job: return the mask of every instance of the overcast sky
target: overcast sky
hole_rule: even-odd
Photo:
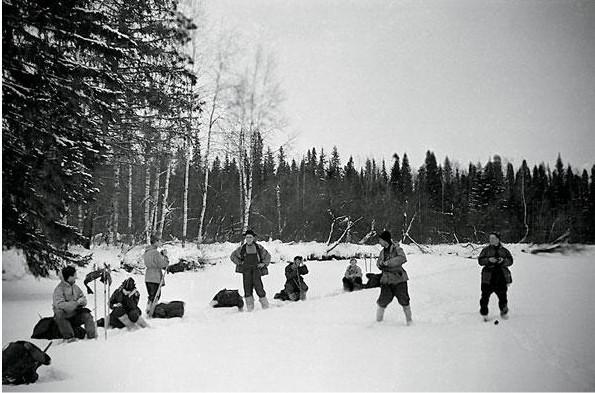
[[[469,161],[484,161],[497,152],[517,165],[524,157],[531,163],[554,162],[558,152],[576,167],[590,167],[595,161],[595,1],[549,1],[375,1],[317,0],[273,1],[207,0],[207,13],[210,20],[219,20],[273,49],[278,57],[278,72],[286,95],[285,110],[289,123],[288,131],[298,133],[293,149],[300,155],[313,145],[329,151],[334,144],[338,146],[344,164],[350,154],[360,162],[368,156],[390,161],[393,153],[407,152],[414,166],[422,164],[426,149],[434,150],[441,162],[447,154],[466,166]]]

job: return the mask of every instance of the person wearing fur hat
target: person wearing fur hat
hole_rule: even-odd
[[[286,282],[285,285],[285,290],[290,300],[296,301],[299,300],[306,300],[306,295],[308,288],[302,276],[308,274],[308,268],[303,262],[303,257],[300,256],[296,256],[293,261],[288,264],[285,269]]]
[[[121,328],[127,327],[130,330],[138,328],[144,328],[148,326],[146,322],[142,317],[140,308],[138,306],[140,296],[133,278],[131,277],[124,281],[118,289],[116,289],[110,298],[109,304],[112,311],[109,316],[110,320],[110,327]]]
[[[378,238],[382,248],[377,261],[377,266],[382,272],[380,283],[381,285],[381,291],[377,303],[378,307],[377,312],[377,322],[383,321],[385,309],[392,301],[396,296],[398,303],[402,306],[406,319],[407,326],[412,323],[412,317],[407,283],[408,279],[407,272],[403,269],[402,265],[407,262],[407,258],[402,248],[392,241],[391,235],[389,231],[383,231]]]
[[[237,248],[230,256],[231,261],[236,265],[236,273],[241,273],[243,277],[243,284],[247,311],[252,311],[254,308],[254,301],[253,292],[256,291],[263,309],[269,308],[269,304],[261,277],[268,274],[268,266],[270,263],[271,257],[268,251],[261,245],[255,242],[256,235],[254,231],[250,229],[244,233],[244,243]]]
[[[53,293],[53,304],[54,318],[61,334],[65,341],[70,342],[75,341],[74,332],[73,327],[84,325],[87,337],[91,339],[96,337],[96,329],[94,320],[89,309],[85,308],[87,301],[86,297],[81,289],[75,283],[77,278],[76,269],[72,266],[66,266],[61,271],[61,281],[55,289]]]
[[[481,286],[480,313],[487,321],[489,300],[492,293],[496,293],[499,300],[500,315],[503,319],[507,319],[509,311],[507,293],[508,285],[512,283],[511,273],[508,267],[513,264],[513,258],[509,250],[502,246],[500,239],[500,234],[496,232],[492,232],[489,236],[489,245],[482,250],[478,259],[479,266],[483,266],[481,274]]]

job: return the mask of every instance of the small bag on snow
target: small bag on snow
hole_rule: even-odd
[[[173,301],[168,303],[160,303],[156,305],[153,314],[153,318],[168,318],[183,317],[184,313],[184,301]]]
[[[223,289],[216,294],[212,300],[211,304],[214,308],[227,307],[237,307],[241,310],[243,308],[244,304],[243,300],[238,290],[233,290]]]

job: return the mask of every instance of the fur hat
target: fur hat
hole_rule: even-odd
[[[134,279],[132,277],[128,277],[122,284],[122,288],[128,291],[131,291],[135,289],[136,287]]]
[[[69,278],[75,275],[76,271],[76,269],[72,266],[65,266],[61,271],[62,277],[64,281],[68,281]]]
[[[243,235],[244,237],[248,235],[252,235],[252,236],[256,237],[256,233],[251,229],[248,229]]]

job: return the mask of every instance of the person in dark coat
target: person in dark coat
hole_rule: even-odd
[[[306,295],[308,288],[302,276],[308,274],[308,268],[303,262],[303,258],[300,256],[296,256],[293,261],[286,266],[285,271],[286,281],[285,286],[285,290],[290,300],[296,301],[299,300],[306,300]]]
[[[253,292],[256,291],[263,309],[269,308],[269,304],[261,277],[269,273],[267,267],[270,263],[271,257],[268,251],[261,245],[255,242],[256,233],[251,230],[247,230],[244,235],[245,239],[244,243],[233,252],[230,257],[231,261],[236,265],[236,272],[242,274],[247,311],[252,311],[254,308],[254,301]]]
[[[513,264],[513,258],[510,252],[501,243],[500,233],[492,232],[489,236],[489,240],[490,244],[482,250],[478,259],[479,266],[483,266],[481,274],[481,286],[480,313],[487,321],[489,300],[492,293],[496,294],[499,300],[500,313],[502,318],[507,319],[509,311],[507,293],[508,285],[512,283],[511,273],[508,267]]]
[[[137,289],[133,278],[130,277],[124,281],[120,287],[115,291],[110,298],[109,304],[112,311],[110,314],[110,327],[121,328],[127,327],[130,330],[138,328],[144,328],[148,326],[145,320],[143,319],[141,310],[138,306],[140,295]]]
[[[363,274],[361,268],[357,264],[357,258],[351,258],[349,267],[346,270],[343,280],[343,284],[344,290],[351,292],[351,291],[356,290],[362,289],[363,285],[362,278]]]
[[[403,269],[402,265],[407,262],[407,258],[402,248],[393,242],[389,231],[383,231],[379,237],[379,242],[383,248],[380,253],[377,262],[377,266],[382,272],[382,276],[380,281],[381,287],[380,295],[377,301],[377,321],[379,322],[383,320],[385,310],[395,296],[403,309],[406,319],[407,324],[410,325],[412,321],[412,317],[407,283],[408,279],[407,272]]]
[[[74,332],[73,327],[84,325],[88,339],[96,338],[96,332],[95,323],[89,309],[85,308],[87,301],[86,297],[81,289],[75,283],[77,278],[76,269],[72,266],[67,266],[61,270],[61,281],[55,289],[53,295],[53,304],[54,318],[61,334],[65,341],[70,342],[75,341]]]

